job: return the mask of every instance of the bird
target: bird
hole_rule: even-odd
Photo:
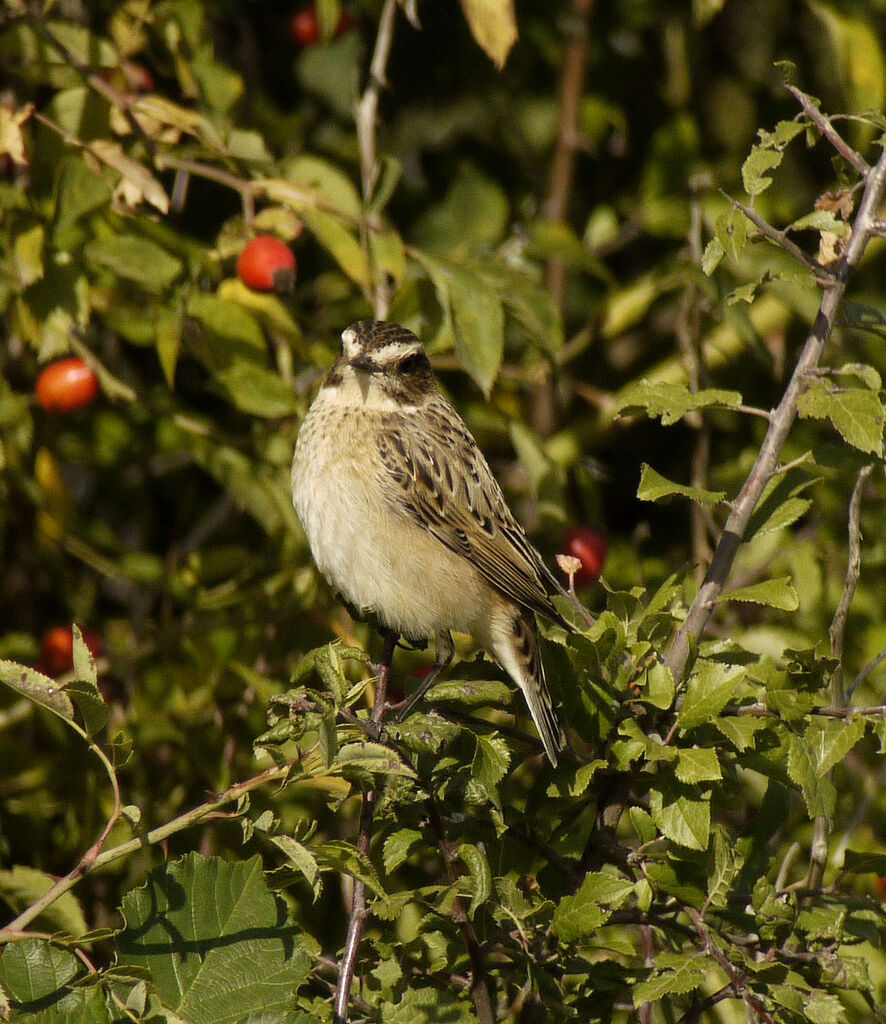
[[[455,652],[451,631],[470,634],[521,689],[551,765],[556,766],[565,744],[565,733],[553,705],[539,648],[536,612],[569,630],[551,597],[564,592],[514,516],[484,456],[465,423],[438,388],[428,357],[418,337],[404,326],[388,321],[361,320],[343,330],[340,352],[310,406],[298,434],[291,473],[293,502],[317,567],[346,604],[396,636],[414,642],[435,640],[435,662],[432,670],[399,713],[402,720],[451,663]]]

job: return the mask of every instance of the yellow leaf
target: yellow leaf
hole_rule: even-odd
[[[515,18],[513,0],[461,0],[462,9],[476,42],[499,68],[503,67],[509,53],[518,37]]]
[[[121,175],[125,183],[122,193],[125,202],[131,206],[143,200],[151,204],[165,214],[169,209],[169,199],[162,185],[142,164],[126,155],[119,143],[99,139],[85,147],[86,151]]]
[[[5,106],[0,106],[0,153],[7,153],[15,164],[26,165],[28,161],[25,149],[21,126],[30,116],[34,106],[30,104],[18,110],[13,110]]]

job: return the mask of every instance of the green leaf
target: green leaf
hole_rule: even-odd
[[[277,418],[292,415],[298,410],[298,403],[293,392],[276,373],[249,360],[235,359],[229,366],[216,372],[215,378],[238,409],[249,414],[267,418]]]
[[[708,722],[718,716],[731,698],[746,675],[744,668],[722,664],[718,662],[703,661],[699,665],[697,671],[690,677],[684,701],[677,718],[677,724],[684,732]]]
[[[740,210],[733,208],[720,216],[715,224],[716,235],[726,255],[736,262],[741,260],[746,242],[749,221]]]
[[[700,798],[694,793],[673,785],[665,785],[660,788],[654,785],[650,791],[650,808],[653,820],[664,836],[679,845],[696,850],[705,850],[708,846],[710,831],[710,803],[709,796]]]
[[[645,1003],[656,1003],[670,995],[682,995],[693,991],[703,984],[715,963],[703,954],[668,954],[659,954],[654,961],[655,973],[649,979],[634,986],[632,995],[634,1007],[638,1007]]]
[[[414,777],[414,771],[398,757],[395,751],[380,743],[362,741],[343,745],[336,754],[334,762],[335,766],[346,774],[353,774],[354,770],[385,775],[395,775]]]
[[[724,603],[733,601],[754,603],[787,611],[795,611],[799,606],[799,598],[789,576],[785,576],[763,581],[759,583],[736,589],[722,594],[719,600]]]
[[[836,798],[836,792],[826,773],[820,769],[815,753],[805,738],[795,734],[790,737],[787,766],[790,779],[801,788],[810,818],[823,817],[829,819],[833,816]]]
[[[596,872],[587,874],[576,895],[564,897],[555,910],[552,923],[552,931],[562,942],[573,942],[592,934],[618,909],[625,903],[634,891],[634,884],[610,872]]]
[[[700,782],[715,781],[722,778],[722,773],[716,751],[710,748],[691,748],[680,750],[675,766],[675,774],[680,781],[686,784],[695,784]]]
[[[783,155],[781,151],[755,146],[744,162],[741,170],[743,187],[750,196],[755,196],[760,194],[772,184],[772,178],[767,172],[775,169],[782,163]]]
[[[314,957],[293,927],[283,927],[281,908],[265,884],[260,857],[234,863],[191,855],[152,871],[146,885],[125,895],[122,910],[126,923],[118,941],[118,962],[146,968],[164,1004],[191,1024],[238,1024],[248,1016],[295,1009],[295,993],[308,978]]]
[[[386,894],[374,867],[368,856],[352,844],[337,840],[329,840],[313,851],[318,862],[325,868],[347,874],[360,881],[376,896],[384,898]]]
[[[776,507],[757,529],[749,533],[748,537],[759,538],[786,528],[791,525],[804,515],[813,504],[812,500],[798,497],[791,497]]]
[[[91,240],[84,248],[84,255],[87,261],[142,286],[150,291],[159,293],[165,290],[181,274],[183,267],[181,261],[147,238],[129,234],[122,234]]]
[[[53,236],[58,244],[63,244],[63,234],[74,226],[78,220],[109,202],[111,198],[111,190],[101,175],[96,173],[80,158],[70,157],[62,164],[56,188],[57,197],[53,227]]]
[[[501,242],[507,230],[510,216],[510,208],[507,195],[499,183],[468,165],[461,167],[442,199],[422,216],[414,228],[416,243],[428,251],[458,260],[484,255]]]
[[[280,834],[265,837],[278,848],[285,856],[291,865],[302,874],[312,888],[315,902],[322,890],[322,882],[319,865],[314,857],[306,847],[291,836]]]
[[[820,773],[828,772],[844,759],[849,752],[864,736],[867,725],[863,717],[857,716],[841,721],[830,719],[814,719],[806,730],[805,739],[812,749]]]
[[[672,707],[675,695],[675,683],[671,671],[660,662],[656,661],[653,665],[649,667],[637,681],[636,685],[640,687],[642,699],[653,706],[663,710]]]
[[[74,709],[70,700],[56,681],[36,670],[7,660],[0,660],[0,681],[27,698],[45,707],[60,717],[69,721],[74,719]]]
[[[517,31],[513,0],[461,0],[462,8],[474,39],[499,69],[503,67],[509,53],[517,40]]]
[[[709,277],[719,265],[725,256],[725,250],[718,237],[713,237],[707,244],[703,253],[701,265],[703,273]]]
[[[469,916],[473,918],[474,914],[478,908],[490,898],[493,889],[492,874],[486,855],[475,845],[468,843],[461,843],[458,848],[458,856],[468,869],[472,885],[472,891],[469,909]]]
[[[512,689],[500,680],[487,679],[447,679],[435,684],[426,696],[426,700],[433,703],[453,701],[468,707],[487,705],[497,706],[510,704]]]
[[[504,352],[504,311],[501,301],[494,290],[484,285],[474,276],[458,267],[453,267],[448,284],[449,298],[457,353],[463,366],[488,398],[501,366]]]
[[[57,882],[53,877],[33,867],[22,865],[16,865],[8,870],[0,870],[0,896],[15,916],[21,913],[46,894]],[[48,932],[63,932],[75,937],[83,936],[89,929],[79,901],[73,892],[66,892],[46,908],[30,925],[35,929]]]
[[[510,751],[505,740],[497,736],[489,736],[477,734],[475,752],[472,764],[472,776],[483,785],[490,789],[494,788],[504,777],[507,773],[510,761]]]
[[[357,189],[350,177],[334,164],[316,155],[303,153],[283,164],[283,172],[286,179],[296,184],[314,191],[331,210],[351,218],[358,218],[362,212],[362,203]]]
[[[700,488],[682,485],[670,481],[653,469],[647,464],[643,462],[641,470],[641,478],[636,495],[640,500],[658,502],[666,501],[675,496],[680,496],[688,498],[703,506],[713,506],[724,500],[727,492],[719,491],[710,491]]]
[[[717,825],[712,830],[713,865],[708,873],[708,895],[704,907],[723,908],[727,905],[729,895],[746,859],[745,854],[738,849],[733,838],[724,827]]]
[[[371,273],[366,252],[342,220],[329,212],[313,209],[305,209],[302,214],[308,228],[323,248],[327,250],[348,277],[357,284],[367,288],[371,286]]]
[[[643,410],[651,418],[661,418],[662,424],[666,426],[679,422],[688,412],[708,407],[734,408],[742,404],[742,396],[739,392],[719,389],[705,389],[695,392],[690,391],[687,385],[650,381],[644,378],[620,393],[613,412],[617,413]]]
[[[75,992],[68,986],[85,973],[82,962],[72,953],[40,939],[27,939],[7,944],[0,959],[0,1005],[4,993],[17,1012],[13,1020],[34,1022],[34,1024],[109,1024],[109,1018],[103,1006],[103,994],[100,990]],[[48,1020],[47,1013],[54,1013]]]
[[[479,1024],[468,996],[464,994],[460,997],[449,988],[431,987],[420,987],[411,984],[397,1004],[381,1003],[381,1016],[382,1024]]]
[[[886,853],[854,851],[856,850],[847,849],[844,854],[842,867],[844,871],[859,874],[875,874],[886,878]]]
[[[798,401],[798,414],[805,418],[828,419],[846,442],[863,452],[868,452],[879,456],[883,454],[883,438],[884,410],[879,395],[873,391],[859,388],[839,388],[829,381],[819,378],[812,378],[808,383],[807,388]]]
[[[388,837],[385,841],[383,852],[383,860],[386,873],[390,874],[406,860],[415,846],[423,841],[424,837],[422,833],[413,829],[401,829]]]

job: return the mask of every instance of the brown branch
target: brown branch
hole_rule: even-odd
[[[833,279],[832,271],[811,257],[792,241],[786,232],[775,228],[766,221],[752,208],[734,198],[730,200],[733,206],[752,222],[764,236],[786,251],[790,255],[807,266],[814,274],[817,281],[822,284],[829,284]]]
[[[866,177],[870,171],[870,167],[861,155],[849,146],[845,141],[835,130],[831,122],[812,101],[810,97],[791,84],[785,84],[786,88],[800,104],[805,114],[818,128],[824,138],[835,148],[842,158],[854,167],[862,177]]]
[[[127,842],[101,853],[81,869],[80,865],[59,880],[48,893],[0,931],[0,944],[18,937],[20,932],[49,905],[74,887],[80,879],[143,848],[158,844],[173,835],[200,822],[214,818],[222,807],[239,800],[247,793],[271,781],[284,781],[291,769],[294,762],[289,761],[284,765],[271,768],[250,779],[232,786],[218,797],[186,812],[156,828]]]
[[[841,662],[843,651],[845,631],[848,615],[860,574],[861,558],[860,508],[864,486],[874,467],[873,463],[861,468],[854,486],[849,505],[848,524],[848,540],[849,554],[846,574],[840,601],[832,620],[829,630],[832,657],[837,660],[838,666],[831,681],[831,697],[835,706],[840,707],[845,706],[845,693],[843,684],[844,674]]]
[[[352,984],[360,943],[370,911],[366,901],[365,883],[361,880],[354,879],[351,913],[344,953],[339,965],[337,986],[335,995],[334,1024],[346,1024]],[[388,684],[394,652],[398,641],[397,633],[386,631],[381,662],[379,667],[371,716],[371,723],[380,728],[385,714]],[[368,855],[372,833],[376,795],[375,790],[366,790],[361,811],[357,847],[364,854]]]
[[[372,260],[372,251],[369,242],[370,232],[380,232],[382,227],[380,212],[368,210],[377,181],[379,171],[377,153],[377,116],[380,93],[386,82],[386,73],[393,42],[393,32],[397,5],[395,0],[385,0],[382,10],[369,70],[367,85],[357,105],[355,119],[360,157],[362,189],[364,205],[367,210],[367,223],[363,232],[363,242],[368,258]],[[386,319],[390,304],[390,285],[383,271],[375,269],[372,296],[374,314],[377,319]]]
[[[453,901],[452,916],[462,935],[472,967],[471,980],[471,991],[477,1016],[481,1024],[495,1024],[495,1020],[484,954],[466,909],[464,896],[456,894]],[[443,857],[450,883],[455,886],[462,875],[458,867],[458,853],[447,837],[435,796],[431,793],[425,801],[429,823]]]
[[[587,64],[589,27],[594,0],[572,0],[569,16],[569,39],[565,51],[559,91],[560,129],[553,157],[548,195],[543,207],[544,217],[558,222],[564,219],[573,182],[578,133],[578,117]],[[558,309],[562,308],[566,269],[561,260],[549,260],[547,270],[548,287]]]
[[[751,517],[766,484],[776,470],[778,461],[797,413],[797,404],[808,374],[817,367],[825,344],[831,335],[848,280],[873,235],[873,222],[886,190],[886,153],[883,153],[868,177],[851,236],[844,254],[836,264],[832,285],[824,291],[818,315],[804,345],[789,383],[773,415],[766,436],[753,466],[731,510],[704,581],[665,659],[677,682],[683,678],[690,650],[690,641],[702,635],[727,579]]]

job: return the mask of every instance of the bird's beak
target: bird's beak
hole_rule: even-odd
[[[377,373],[380,370],[378,366],[370,357],[363,353],[361,353],[350,360],[350,365],[357,370],[369,374]]]

